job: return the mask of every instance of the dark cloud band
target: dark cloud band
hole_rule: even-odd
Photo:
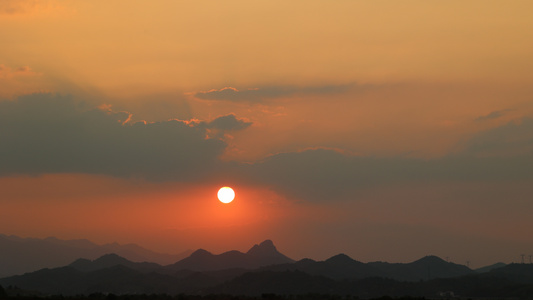
[[[226,149],[227,145],[222,134],[208,134],[213,131],[221,132],[246,129],[252,124],[231,114],[217,118],[209,122],[173,120],[151,123],[139,122],[131,124],[129,113],[91,108],[70,98],[46,94],[35,94],[12,101],[0,101],[0,175],[55,173],[87,173],[126,177],[142,177],[151,180],[171,180],[182,181],[223,179],[227,181],[265,185],[292,198],[311,201],[332,201],[338,199],[352,199],[358,190],[405,182],[493,181],[498,182],[528,180],[533,179],[533,119],[527,118],[479,134],[471,139],[460,153],[437,159],[426,160],[402,157],[375,157],[346,155],[333,150],[319,149],[273,155],[261,161],[250,164],[220,161],[219,157]]]
[[[64,97],[47,94],[36,94],[22,97],[14,101],[0,102],[0,175],[70,172],[106,174],[116,176],[141,176],[151,178],[187,180],[211,171],[218,163],[217,157],[222,154],[227,145],[221,138],[207,138],[207,127],[222,130],[239,130],[248,127],[251,123],[238,119],[233,115],[224,116],[209,122],[190,122],[178,120],[151,123],[139,122],[132,124],[126,123],[130,118],[128,113],[107,111],[87,107],[69,97]]]

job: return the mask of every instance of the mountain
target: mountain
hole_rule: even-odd
[[[115,254],[108,254],[94,260],[79,259],[65,267],[46,269],[24,274],[0,279],[0,285],[6,287],[14,286],[19,287],[13,295],[24,292],[24,295],[88,295],[92,293],[133,294],[191,294],[198,295],[221,294],[257,296],[263,294],[317,294],[350,295],[362,298],[374,298],[388,295],[395,297],[409,295],[419,297],[438,298],[441,292],[453,291],[455,295],[463,297],[513,297],[522,298],[533,294],[533,264],[513,264],[480,274],[462,266],[447,262],[435,256],[428,256],[408,264],[393,264],[380,262],[364,263],[355,260],[344,254],[336,255],[324,261],[305,259],[295,262],[260,267],[250,271],[240,267],[267,261],[289,259],[284,256],[279,256],[271,241],[267,241],[253,247],[246,253],[235,251],[229,251],[216,256],[205,250],[198,250],[178,263],[189,264],[194,267],[209,269],[209,264],[214,264],[210,269],[225,268],[217,270],[196,271],[184,269],[178,270],[152,263],[143,263],[133,262]],[[432,276],[432,280],[414,280],[424,276]],[[392,279],[392,275],[410,280]],[[460,274],[453,277],[443,278],[454,274]],[[12,293],[9,287],[7,293]]]
[[[469,275],[475,273],[474,271],[463,265],[447,262],[436,256],[427,256],[425,257],[413,262],[405,264],[397,263],[373,262],[368,264],[381,271],[381,276],[403,281],[413,281],[428,280],[438,278],[448,278]]]
[[[187,256],[190,252],[175,255],[158,253],[146,249],[134,244],[120,245],[116,243],[101,245],[96,244],[84,239],[78,240],[63,240],[52,237],[43,239],[31,238],[21,238],[13,235],[9,236],[0,234],[0,278],[2,277],[30,272],[44,268],[49,268],[63,266],[79,258],[91,259],[95,259],[108,253],[115,253],[130,260],[139,262],[148,261],[164,264],[168,264],[173,263]]]
[[[416,297],[441,298],[439,293],[450,291],[461,298],[489,297],[530,299],[533,291],[533,281],[521,282],[524,272],[530,274],[531,266],[515,266],[506,270],[506,277],[488,276],[488,273],[425,281],[409,282],[377,277],[349,280],[336,280],[322,275],[312,275],[299,271],[256,271],[244,273],[232,279],[222,281],[210,275],[211,273],[190,272],[186,275],[163,274],[156,272],[140,272],[121,265],[88,272],[83,272],[68,266],[54,269],[45,269],[22,275],[0,279],[0,285],[9,287],[6,292],[10,293],[10,286],[17,286],[23,289],[16,293],[25,292],[29,297],[33,294],[27,292],[33,290],[36,295],[88,295],[92,293],[135,294],[169,294],[212,295],[217,294],[258,296],[264,294],[263,298],[269,294],[287,295],[310,294],[350,295],[365,299],[385,296],[398,297],[409,295]]]
[[[279,252],[276,248],[271,240],[266,240],[259,244],[255,244],[252,248],[247,251],[247,255],[254,258],[258,264],[262,266],[265,265],[271,265],[283,263],[291,263],[295,261]]]
[[[209,287],[218,285],[243,273],[245,271],[216,271],[203,273],[199,272],[187,271],[169,273],[167,268],[154,263],[140,263],[132,262],[115,254],[107,254],[95,260],[79,259],[67,266],[49,269],[47,268],[32,272],[0,279],[0,286],[15,286],[22,289],[17,291],[14,295],[22,293],[29,296],[36,295],[88,295],[92,293],[142,294],[165,293],[169,294],[188,293],[195,293]]]
[[[230,269],[254,269],[263,266],[295,262],[293,260],[278,252],[272,241],[267,240],[258,245],[254,245],[248,252],[244,253],[234,250],[215,255],[208,251],[201,249],[194,251],[189,257],[185,258],[178,262],[167,267],[172,270],[212,271]]]
[[[79,271],[71,267],[65,267],[50,269],[44,269],[34,272],[12,277],[0,279],[0,283],[4,286],[17,286],[26,290],[31,290],[38,291],[45,294],[56,294],[71,295],[97,293],[136,294],[134,293],[172,293],[178,291],[173,287],[178,286],[178,280],[172,276],[156,273],[142,273],[121,265],[90,272],[85,272]]]
[[[526,264],[512,263],[503,267],[492,269],[491,271],[481,274],[481,276],[490,277],[494,277],[520,283],[527,284],[533,284],[533,264]]]
[[[498,268],[505,267],[507,264],[500,262],[497,263],[483,267],[476,269],[475,268],[475,272],[480,273],[485,273]]]
[[[132,261],[137,262],[153,262],[162,265],[168,265],[176,262],[190,255],[194,251],[190,250],[187,250],[177,254],[173,254],[161,253],[149,250],[140,246],[136,244],[127,244],[123,245],[116,243],[109,243],[101,246],[103,254],[108,253],[115,253]],[[101,255],[96,255],[95,258]]]
[[[475,272],[464,266],[447,262],[435,256],[428,256],[414,262],[405,264],[401,263],[374,262],[364,263],[357,261],[344,254],[338,254],[324,261],[316,261],[309,259],[304,259],[292,264],[283,264],[262,268],[263,270],[278,271],[301,271],[313,275],[319,275],[326,276],[333,279],[359,279],[371,277],[376,277],[389,278],[402,281],[417,281],[438,278],[447,278],[468,275]]]
[[[355,260],[344,254],[338,254],[324,261],[316,261],[309,259],[304,259],[294,263],[275,265],[262,268],[262,270],[275,271],[279,272],[286,271],[300,271],[307,274],[325,276],[332,279],[353,279],[374,276],[380,276],[380,271],[364,263]]]
[[[94,271],[117,266],[124,266],[136,271],[145,272],[149,272],[158,271],[164,268],[160,265],[155,263],[143,262],[133,262],[116,254],[112,253],[113,254],[107,254],[95,260],[79,259],[75,261],[68,266],[80,271],[87,272]]]

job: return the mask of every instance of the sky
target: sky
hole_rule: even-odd
[[[266,239],[272,239],[280,251],[293,259],[310,258],[321,260],[342,252],[359,261],[411,262],[426,255],[435,255],[476,268],[497,262],[519,262],[521,254],[533,254],[533,98],[533,25],[531,1],[453,0],[446,1],[276,0],[229,0],[225,1],[139,0],[0,0],[0,233],[29,237],[85,238],[98,243],[135,243],[155,251],[172,253],[201,248],[217,253],[234,249],[243,251]],[[221,186],[233,186],[237,197],[231,204],[220,204],[215,195]]]

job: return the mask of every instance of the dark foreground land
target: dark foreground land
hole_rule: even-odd
[[[61,295],[47,296],[26,296],[20,295],[8,296],[2,292],[0,299],[5,300],[359,300],[360,298],[348,295],[344,296],[325,294],[286,295],[268,294],[263,294],[260,296],[239,296],[220,294],[214,294],[202,296],[196,295],[189,295],[181,294],[172,296],[165,294],[151,294],[129,295],[121,295],[96,293],[86,296],[81,295],[75,296],[70,296],[66,297]],[[395,297],[383,296],[383,297],[364,299],[368,300],[432,300],[424,297],[413,297],[409,296],[399,297]],[[458,298],[445,298],[434,298],[439,300],[450,299],[460,299]],[[500,299],[506,298],[491,298],[491,300]],[[476,300],[471,298],[467,299]]]
[[[457,296],[452,293],[444,293],[436,297],[403,296],[399,297],[384,296],[367,298],[350,295],[322,294],[313,293],[303,294],[284,294],[264,293],[258,296],[223,294],[193,295],[181,294],[174,295],[164,294],[130,294],[118,295],[111,293],[106,294],[102,293],[94,293],[87,295],[75,295],[71,296],[57,295],[40,295],[35,292],[22,290],[16,287],[9,287],[5,289],[0,286],[0,300],[506,300],[533,299],[533,297],[504,297],[500,296],[490,297],[465,297]]]

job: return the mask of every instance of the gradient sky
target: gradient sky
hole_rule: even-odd
[[[533,3],[529,1],[410,1],[308,0],[148,1],[0,0],[0,233],[31,237],[86,238],[99,243],[136,243],[157,251],[173,253],[202,247],[216,253],[232,249],[244,250],[263,240],[272,239],[280,251],[293,258],[323,259],[342,252],[360,261],[408,262],[432,254],[477,268],[498,261],[517,262],[522,254],[533,254],[533,165]],[[238,197],[227,206],[216,200],[216,191],[223,185],[233,186]]]

